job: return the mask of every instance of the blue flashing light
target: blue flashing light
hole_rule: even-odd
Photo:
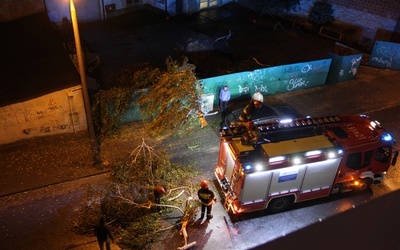
[[[249,170],[253,167],[249,164],[245,166],[245,170]]]
[[[382,135],[382,140],[385,141],[392,141],[393,139],[393,137],[388,133]]]

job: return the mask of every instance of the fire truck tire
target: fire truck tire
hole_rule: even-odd
[[[372,180],[369,178],[365,178],[363,179],[359,179],[360,184],[359,185],[355,190],[357,192],[363,192],[367,190],[370,186],[372,184]]]
[[[278,213],[283,211],[287,209],[293,202],[293,198],[290,196],[285,196],[283,197],[275,198],[270,201],[268,205],[268,210],[273,213]]]

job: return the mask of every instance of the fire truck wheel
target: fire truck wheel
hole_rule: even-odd
[[[287,209],[293,202],[293,198],[289,196],[284,196],[286,197],[281,197],[272,199],[269,204],[268,207],[269,211],[273,213],[276,213],[281,212]]]
[[[363,192],[367,190],[370,186],[372,182],[373,181],[369,178],[365,178],[363,179],[359,179],[359,184],[356,188],[355,191],[358,192]]]

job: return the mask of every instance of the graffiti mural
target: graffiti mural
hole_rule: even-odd
[[[231,91],[232,98],[239,97],[243,95],[251,95],[255,92],[258,91],[265,95],[271,95],[277,93],[281,93],[303,89],[325,84],[331,63],[331,59],[324,59],[315,61],[258,69],[253,71],[249,71],[209,78],[201,80],[204,88],[204,93],[212,93],[217,97],[220,89],[222,86],[227,85]],[[219,100],[213,100],[216,102]]]
[[[369,64],[371,66],[377,67],[380,68],[386,68],[396,70],[400,70],[400,44],[398,43],[394,43],[381,41],[377,41],[374,46],[370,57]]]
[[[74,132],[86,129],[84,106],[81,91],[74,91],[69,95],[63,90],[24,102],[0,107],[0,144],[12,142],[17,140],[30,138],[34,136],[49,135],[68,132]]]

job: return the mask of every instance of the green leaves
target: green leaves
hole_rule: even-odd
[[[194,72],[195,66],[188,63],[185,58],[179,63],[171,58],[166,58],[166,70],[152,69],[146,68],[135,71],[133,66],[124,68],[114,79],[115,83],[113,85],[117,87],[111,89],[99,91],[94,97],[92,108],[95,119],[94,120],[99,135],[102,136],[118,134],[121,127],[120,116],[126,112],[128,107],[134,105],[138,105],[142,115],[148,124],[146,128],[147,132],[150,136],[163,136],[175,133],[175,131],[188,121],[191,113],[198,113],[201,96],[201,89],[199,81]],[[132,93],[135,91],[145,89],[140,96],[138,100],[132,100]]]

